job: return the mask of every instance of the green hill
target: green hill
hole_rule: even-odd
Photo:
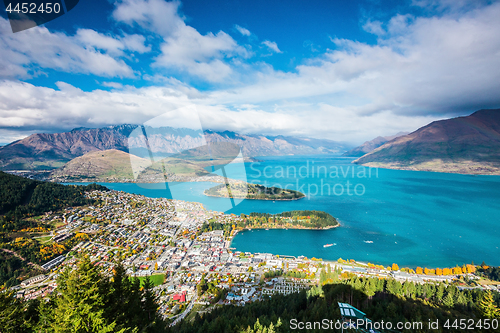
[[[220,184],[204,191],[204,195],[219,197],[227,197],[251,199],[264,200],[296,200],[304,197],[305,195],[299,191],[277,188],[279,187],[266,187],[262,185],[231,181],[229,184]]]

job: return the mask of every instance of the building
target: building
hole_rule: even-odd
[[[43,280],[47,279],[47,276],[42,274],[28,279],[21,282],[21,286],[25,287],[26,286],[43,281]]]
[[[183,291],[182,294],[174,294],[173,296],[173,300],[176,300],[180,302],[180,303],[184,303],[186,300],[186,291]]]

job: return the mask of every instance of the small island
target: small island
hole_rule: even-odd
[[[227,197],[261,200],[297,200],[306,196],[302,193],[294,190],[284,189],[276,187],[266,187],[262,185],[243,182],[231,182],[228,184],[220,184],[204,191],[204,194],[208,196],[221,197],[229,198]]]

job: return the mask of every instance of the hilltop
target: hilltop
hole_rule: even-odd
[[[493,110],[480,110],[468,116],[449,119],[433,122],[407,135],[396,138],[384,144],[354,161],[354,163],[375,167],[398,169],[428,171],[460,173],[467,174],[500,174],[500,109]]]
[[[96,151],[89,152],[82,156],[73,159],[62,167],[52,172],[50,179],[57,182],[72,181],[124,181],[134,179],[131,163],[143,170],[150,164],[148,160],[136,156],[116,149],[110,149],[112,150]]]

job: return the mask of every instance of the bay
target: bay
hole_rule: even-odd
[[[490,265],[500,265],[500,176],[479,176],[367,168],[351,164],[352,159],[328,155],[304,156],[259,157],[260,162],[230,164],[225,169],[227,176],[269,186],[278,186],[298,190],[306,194],[305,198],[293,201],[236,200],[233,204],[229,199],[208,197],[203,194],[203,190],[215,185],[208,182],[170,183],[170,192],[161,189],[161,185],[122,183],[102,183],[109,188],[152,197],[166,197],[203,203],[208,209],[237,214],[255,212],[277,213],[296,209],[321,210],[330,213],[340,221],[341,227],[328,230],[261,230],[243,231],[234,238],[232,246],[242,251],[313,257],[334,260],[340,258],[389,265],[394,262],[401,266],[448,267],[472,262],[479,263],[483,261]],[[325,248],[323,244],[336,244]]]

